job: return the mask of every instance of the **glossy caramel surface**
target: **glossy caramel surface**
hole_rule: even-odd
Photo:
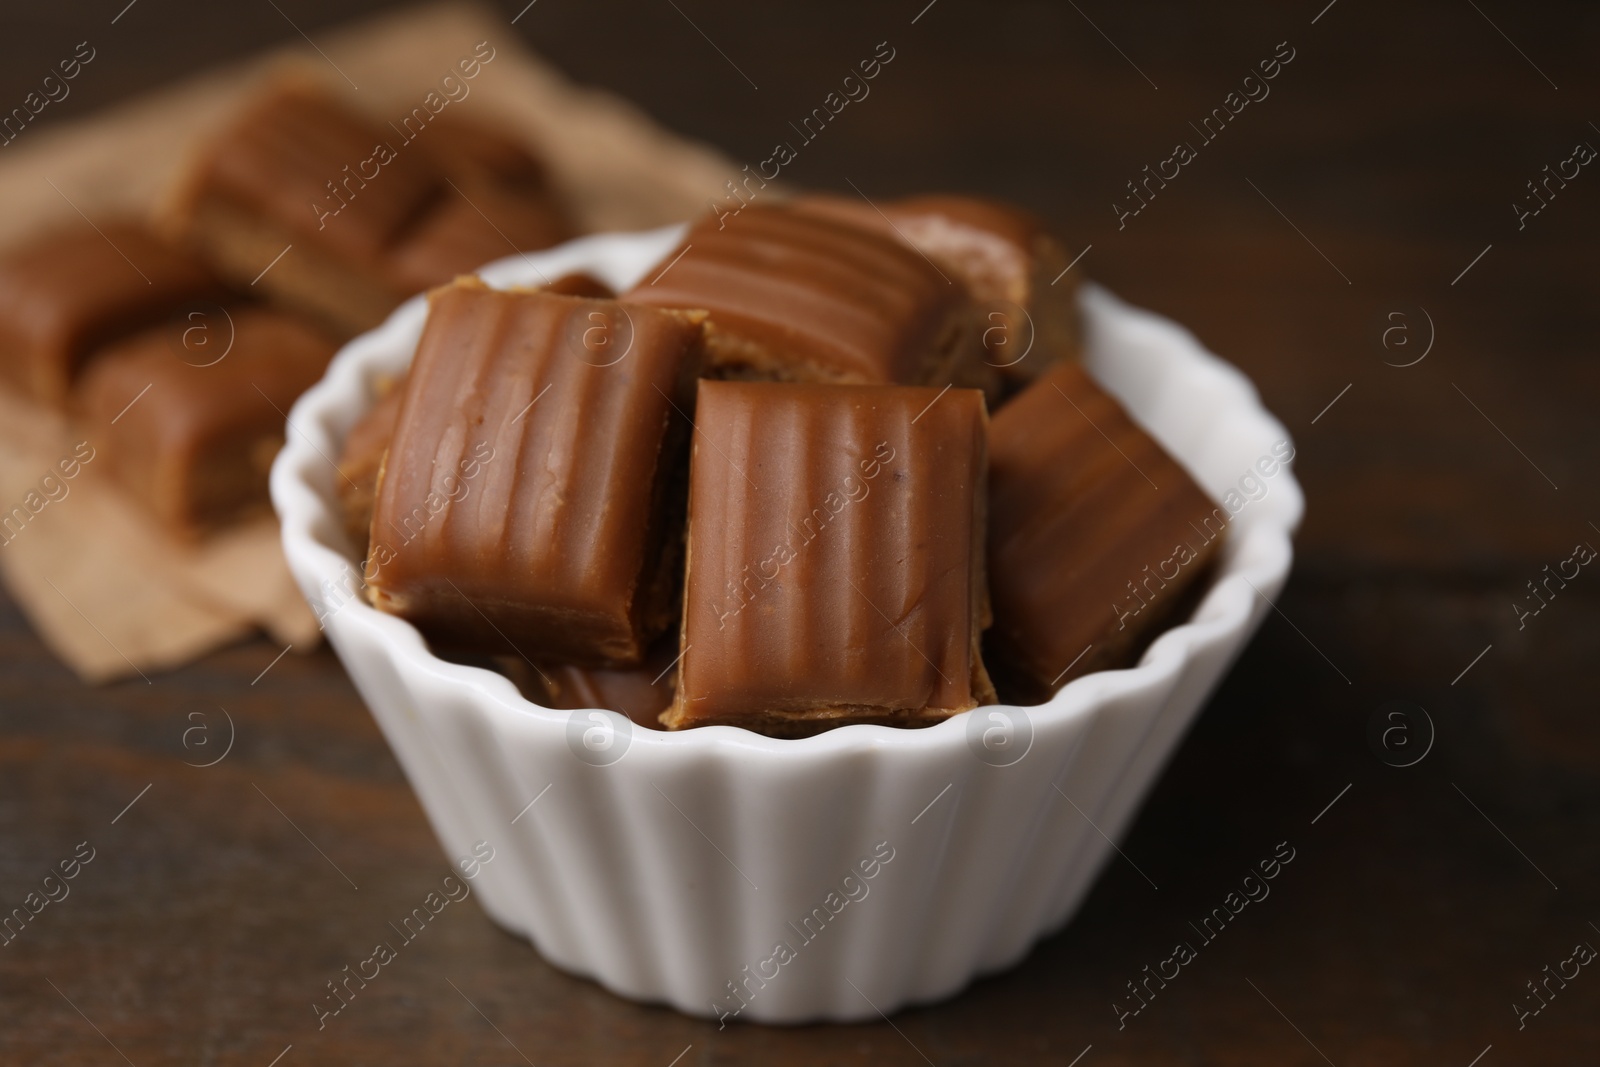
[[[964,290],[916,252],[879,233],[780,207],[751,205],[732,217],[706,217],[690,229],[683,242],[651,277],[627,294],[627,299],[656,306],[706,309],[714,332],[752,350],[737,355],[738,371],[798,380],[920,384],[937,374],[951,316],[958,313],[966,298]]]
[[[671,548],[667,487],[681,462],[680,442],[687,433],[688,383],[698,370],[700,324],[694,317],[616,303],[533,292],[503,292],[466,278],[432,293],[428,318],[404,393],[377,492],[367,572],[377,607],[410,619],[432,638],[510,651],[543,661],[637,662],[651,636],[666,626],[664,599],[671,589],[661,558]]]
[[[809,385],[703,381],[691,467],[689,560],[684,599],[683,655],[675,704],[665,720],[673,728],[723,721],[759,728],[773,721],[874,719],[934,720],[980,703],[988,687],[975,643],[984,615],[982,568],[986,414],[978,391],[921,387]]]
[[[1062,363],[1020,394],[994,417],[990,430],[989,576],[995,621],[986,646],[1042,695],[1081,673],[1124,664],[1125,654],[1165,620],[1185,589],[1199,577],[1225,534],[1227,512],[1207,497],[1185,470],[1075,363]]]

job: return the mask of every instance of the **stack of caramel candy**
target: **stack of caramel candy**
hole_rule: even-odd
[[[1187,472],[1081,369],[1076,295],[1062,243],[1027,212],[976,198],[932,195],[882,205],[818,195],[704,218],[632,290],[616,295],[582,275],[527,289],[496,290],[469,276],[435,289],[411,370],[349,435],[340,463],[346,525],[366,556],[366,593],[377,608],[409,620],[444,654],[512,657],[532,698],[556,708],[611,708],[650,728],[732,725],[787,738],[852,723],[921,727],[996,700],[1037,703],[1083,672],[1127,665],[1186,602],[1221,540],[1195,537],[1216,508]],[[1151,581],[1146,565],[1198,540],[1182,568]],[[1117,611],[1131,588],[1140,588],[1140,612]]]

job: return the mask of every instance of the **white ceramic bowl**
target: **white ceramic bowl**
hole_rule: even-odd
[[[297,402],[271,484],[290,567],[419,795],[448,856],[458,861],[484,840],[495,850],[474,883],[486,911],[558,965],[630,998],[665,1002],[687,1013],[758,1021],[859,1020],[952,995],[978,975],[1008,967],[1073,914],[1179,738],[1285,583],[1303,498],[1289,469],[1260,480],[1269,490],[1237,513],[1210,588],[1192,618],[1156,639],[1136,668],[1082,676],[1038,708],[982,708],[924,730],[852,725],[803,740],[780,740],[725,726],[671,733],[632,728],[620,715],[550,710],[529,702],[501,675],[435,658],[411,624],[374,611],[354,593],[359,558],[341,530],[331,461],[347,431],[371,403],[371,381],[408,366],[426,311],[419,297],[342,350],[321,382]],[[1288,435],[1261,406],[1252,384],[1173,323],[1086,286],[1087,365],[1218,500]],[[678,242],[679,226],[637,235],[603,235],[491,265],[482,274],[491,285],[529,284],[580,268],[626,288]]]

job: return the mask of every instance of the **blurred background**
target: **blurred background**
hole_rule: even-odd
[[[541,56],[577,82],[616,93],[671,130],[753,165],[882,41],[896,57],[784,173],[794,184],[884,197],[943,189],[1010,198],[1052,221],[1094,281],[1182,323],[1250,376],[1294,438],[1308,506],[1288,591],[1176,756],[1077,919],[1014,968],[942,1004],[862,1027],[727,1028],[628,1003],[557,971],[474,909],[461,909],[328,1033],[318,1034],[309,1001],[347,959],[345,930],[406,908],[437,880],[440,851],[388,750],[330,652],[290,657],[252,686],[276,649],[260,640],[155,679],[87,689],[46,653],[11,602],[0,599],[0,903],[9,910],[75,842],[93,836],[100,855],[56,915],[0,954],[0,1057],[10,1062],[251,1063],[362,1063],[1081,1063],[1569,1064],[1600,1048],[1600,975],[1530,988],[1583,943],[1600,944],[1600,721],[1595,717],[1600,575],[1582,571],[1535,617],[1519,616],[1533,582],[1600,536],[1599,171],[1567,162],[1600,148],[1600,8],[1575,2],[1117,4],[919,0],[881,4],[519,0],[490,9]],[[396,7],[377,2],[100,0],[90,5],[10,5],[0,19],[0,108],[10,109],[86,37],[98,55],[27,137],[271,47],[313,47],[322,32]],[[1129,987],[1281,841],[1297,855],[1271,892],[1134,1018]],[[226,704],[238,742],[224,774],[183,768],[186,715]],[[251,787],[325,813],[315,837],[361,875],[349,894]],[[1193,128],[1270,57],[1291,55],[1269,87],[1210,142]],[[1130,190],[1182,140],[1198,152],[1155,196]],[[148,781],[163,783],[114,831],[103,820]]]

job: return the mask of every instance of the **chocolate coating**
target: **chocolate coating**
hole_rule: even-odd
[[[320,377],[336,349],[333,340],[298,320],[266,309],[237,305],[227,310],[226,322],[210,322],[205,328],[231,334],[231,343],[215,362],[202,366],[186,362],[173,338],[178,326],[155,327],[104,350],[85,373],[74,403],[114,478],[172,532],[193,537],[253,512],[268,510],[267,477],[271,463],[283,441],[286,413],[295,400]]]
[[[1007,699],[1041,701],[1066,681],[1092,671],[1129,665],[1136,650],[1169,620],[1188,589],[1199,581],[1221,541],[1227,517],[1178,463],[1075,363],[1060,363],[994,416],[990,434],[989,580],[996,621],[985,642],[986,655]]]
[[[670,517],[690,413],[689,387],[700,368],[701,321],[697,316],[536,292],[491,290],[474,279],[463,279],[430,294],[430,308],[378,483],[367,572],[374,605],[415,622],[430,638],[445,644],[514,649],[533,660],[598,665],[638,663],[649,641],[670,623],[679,524]]]
[[[881,234],[781,207],[751,205],[734,216],[705,218],[692,227],[681,245],[624,298],[661,307],[702,308],[710,313],[709,345],[714,372],[723,377],[850,383],[947,384],[982,354],[966,291],[917,253]]]
[[[779,734],[850,722],[926,724],[994,699],[978,646],[987,613],[984,578],[985,408],[980,392],[887,386],[842,386],[702,381],[691,465],[689,541],[679,682],[673,706],[661,719],[670,728],[725,723]]]
[[[40,234],[0,256],[0,374],[16,389],[54,406],[63,404],[80,369],[96,348],[172,315],[188,301],[225,299],[225,291],[215,276],[202,263],[164,242],[139,223],[117,220],[101,223],[99,230],[79,224]]]

